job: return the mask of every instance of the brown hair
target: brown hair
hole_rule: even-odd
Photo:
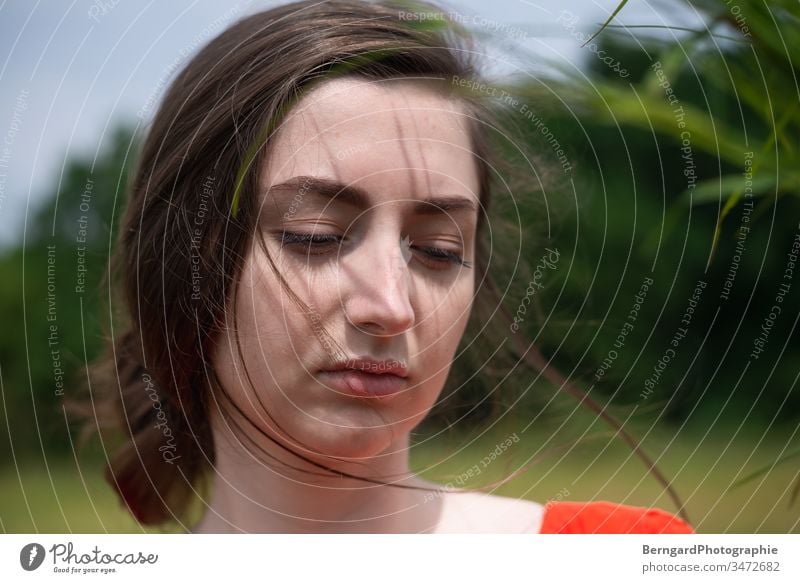
[[[477,232],[475,263],[476,293],[471,321],[483,342],[471,344],[476,351],[500,345],[491,339],[506,335],[513,317],[503,305],[503,292],[489,274],[489,252],[499,244],[486,222],[499,163],[491,157],[492,108],[481,96],[458,91],[453,79],[479,79],[469,36],[433,5],[421,2],[305,1],[250,15],[221,33],[199,52],[173,81],[152,123],[137,164],[113,262],[114,282],[121,290],[121,320],[106,355],[93,368],[92,383],[99,395],[91,417],[101,431],[123,432],[126,436],[112,458],[106,477],[142,525],[186,518],[193,492],[215,461],[209,411],[212,388],[221,390],[207,356],[226,319],[229,298],[234,297],[245,251],[257,230],[259,171],[272,135],[294,102],[316,84],[339,74],[372,79],[412,78],[439,79],[442,92],[463,100],[470,117],[472,146],[479,171],[482,212]],[[511,351],[614,424],[606,413],[554,371],[540,354],[515,336]],[[433,18],[409,18],[409,14],[441,15]],[[453,394],[443,391],[440,403]],[[194,285],[199,274],[203,285]]]

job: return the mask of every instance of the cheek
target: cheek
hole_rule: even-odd
[[[433,391],[437,394],[442,389],[470,317],[474,287],[470,276],[454,285],[444,297],[435,297],[430,299],[431,305],[426,308],[426,317],[420,323],[418,332],[419,342],[418,364],[424,375],[420,381],[430,387],[429,391]]]
[[[261,360],[269,358],[271,362],[278,362],[285,365],[291,362],[303,362],[304,352],[310,349],[309,335],[313,333],[313,321],[320,321],[320,314],[325,303],[334,300],[324,295],[325,290],[331,290],[331,277],[303,266],[292,260],[268,243],[270,254],[289,291],[282,285],[269,260],[260,249],[249,258],[241,276],[237,299],[237,317],[240,336],[247,336],[248,343],[254,345]],[[305,315],[301,306],[293,298],[295,294],[312,311]],[[274,368],[290,369],[283,366]],[[316,298],[319,293],[324,294]]]
[[[419,341],[418,352],[413,359],[419,371],[419,376],[416,380],[417,389],[414,397],[409,399],[405,413],[408,417],[410,429],[417,425],[430,411],[439,397],[447,381],[456,351],[463,336],[471,311],[473,287],[470,276],[468,283],[461,283],[451,289],[446,298],[433,299],[434,304],[428,308],[427,317],[421,324],[417,333]]]
[[[227,312],[224,327],[214,351],[214,366],[228,394],[239,405],[252,410],[251,402],[257,403],[250,382],[254,385],[259,398],[265,397],[265,403],[287,382],[289,367],[275,365],[275,363],[287,363],[291,359],[297,360],[297,347],[301,333],[293,332],[298,325],[292,320],[298,318],[299,309],[292,309],[288,299],[279,293],[279,286],[268,265],[264,268],[248,259],[241,273],[234,308],[230,307]]]
[[[422,309],[423,315],[421,326],[425,331],[423,335],[426,343],[431,340],[437,341],[446,347],[458,343],[465,328],[471,312],[474,290],[471,274],[466,274],[446,290],[441,293],[426,295]]]

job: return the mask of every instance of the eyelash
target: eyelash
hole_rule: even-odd
[[[313,247],[321,249],[340,242],[341,237],[337,235],[317,235],[311,234],[287,232],[285,231],[278,235],[279,242],[284,246],[303,245],[309,247],[309,251]],[[472,268],[472,264],[453,251],[448,250],[436,247],[427,247],[411,246],[412,249],[416,249],[424,252],[433,262],[446,263],[460,265],[466,268]],[[318,255],[323,254],[323,252],[311,253]]]

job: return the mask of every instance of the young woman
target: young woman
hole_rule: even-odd
[[[494,234],[489,219],[493,191],[499,183],[490,147],[494,121],[462,31],[433,6],[335,0],[298,2],[252,15],[230,27],[203,49],[176,78],[154,119],[142,151],[120,233],[116,264],[124,299],[124,325],[115,324],[115,341],[95,380],[111,389],[98,415],[103,427],[122,427],[128,436],[111,461],[107,478],[143,525],[176,520],[193,532],[435,533],[446,532],[692,532],[686,522],[664,511],[601,502],[541,504],[427,482],[409,470],[410,434],[435,406],[459,391],[443,389],[470,322],[490,334],[489,322],[503,298],[488,274]],[[192,524],[189,509],[203,483],[210,493],[200,496],[202,515]]]

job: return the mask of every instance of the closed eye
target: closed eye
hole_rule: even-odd
[[[305,254],[316,256],[329,253],[343,242],[344,237],[338,235],[301,233],[284,231],[278,234],[278,240],[283,247],[305,247]],[[442,269],[452,265],[460,265],[467,268],[472,268],[471,262],[466,261],[456,252],[438,247],[410,245],[411,249],[421,252],[424,256],[421,260],[434,269]]]
[[[446,249],[435,247],[410,245],[410,248],[421,251],[428,255],[432,259],[461,265],[467,268],[471,268],[472,266],[471,262],[466,261],[457,253]]]

